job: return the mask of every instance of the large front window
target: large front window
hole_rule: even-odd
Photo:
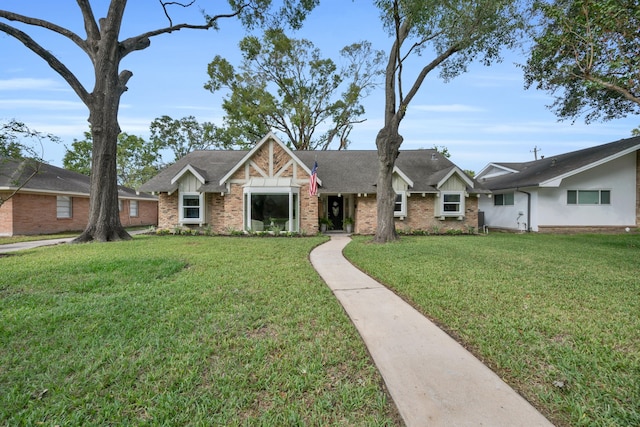
[[[204,222],[203,211],[203,195],[199,193],[182,193],[180,197],[180,222],[184,224],[200,224]]]
[[[246,188],[245,193],[245,230],[250,231],[298,231],[299,212],[299,196],[296,188]]]

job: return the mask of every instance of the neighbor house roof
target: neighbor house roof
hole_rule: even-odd
[[[298,160],[310,171],[317,160],[317,175],[321,186],[318,191],[322,193],[375,193],[378,173],[377,152],[372,150],[308,151],[292,151],[293,156]],[[199,192],[225,192],[226,188],[222,179],[229,176],[247,157],[249,150],[233,151],[205,150],[190,153],[162,171],[155,177],[139,188],[148,192],[174,192],[177,188],[174,178],[189,165],[198,169],[207,181],[199,188]],[[464,173],[448,159],[435,150],[408,150],[401,152],[396,161],[396,167],[400,175],[410,179],[413,186],[409,191],[416,192],[436,192],[441,179],[454,170],[462,174]],[[489,193],[484,187],[467,177],[467,182],[474,184],[467,189],[476,193]]]
[[[0,158],[0,190],[14,191],[26,182],[20,189],[21,192],[41,193],[47,193],[76,196],[89,196],[90,180],[88,176],[51,165],[28,159],[26,160],[6,159]],[[143,199],[156,200],[156,197],[145,193],[139,193],[128,187],[118,186],[118,194],[120,198],[131,199]]]
[[[490,163],[478,174],[477,179],[481,184],[493,191],[499,190],[540,186],[557,187],[564,178],[574,175],[636,151],[640,150],[640,137],[634,137],[563,154],[551,156],[538,160],[520,163]]]

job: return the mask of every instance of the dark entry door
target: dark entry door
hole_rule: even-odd
[[[332,230],[343,230],[343,198],[336,196],[328,196],[328,216],[331,221],[333,225]]]

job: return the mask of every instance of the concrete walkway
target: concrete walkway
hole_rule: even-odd
[[[47,246],[61,244],[70,242],[74,238],[59,238],[61,239],[37,240],[39,241],[21,242],[17,243],[7,244],[0,245],[0,253],[7,253],[16,251],[21,250],[34,248],[43,246]]]
[[[450,427],[473,426],[504,427],[525,426],[553,426],[550,422],[494,373],[454,340],[395,294],[350,264],[342,255],[342,249],[351,241],[347,235],[332,235],[330,241],[318,247],[311,252],[310,258],[313,265],[343,306],[358,330],[383,378],[391,396],[407,426]]]
[[[71,237],[69,238],[48,239],[33,241],[23,242],[8,244],[4,244],[0,245],[0,254],[35,248],[43,246],[49,246],[71,242],[75,237]],[[146,229],[139,229],[137,230],[132,230],[127,232],[132,236],[148,232]]]

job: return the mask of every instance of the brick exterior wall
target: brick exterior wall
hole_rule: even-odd
[[[0,207],[0,236],[11,236],[13,233],[13,203],[12,199],[7,199]],[[11,193],[7,192],[0,192],[0,198],[4,199],[10,196]]]
[[[404,219],[396,218],[395,222],[397,231],[409,232],[418,230],[423,231],[431,231],[437,228],[441,233],[450,230],[460,230],[466,233],[469,226],[478,231],[478,199],[475,195],[465,198],[465,215],[462,221],[455,218],[448,218],[441,220],[435,216],[435,204],[438,200],[434,194],[427,194],[423,197],[418,194],[412,194],[407,200],[407,215]],[[377,208],[375,195],[369,195],[365,197],[356,197],[355,208],[356,214],[354,232],[358,234],[375,234],[377,225]]]
[[[85,229],[88,221],[89,203],[89,197],[72,197],[72,218],[57,218],[57,199],[55,195],[34,194],[26,193],[18,193],[0,207],[0,236],[50,234],[71,231],[81,231]],[[123,209],[120,214],[120,219],[123,226],[147,226],[156,225],[158,218],[157,201],[139,201],[138,208],[138,217],[129,217],[129,200],[123,200]]]
[[[178,192],[175,192],[170,195],[167,193],[160,193],[158,201],[158,228],[165,229],[172,229],[178,225],[179,221],[178,217],[179,211]]]

